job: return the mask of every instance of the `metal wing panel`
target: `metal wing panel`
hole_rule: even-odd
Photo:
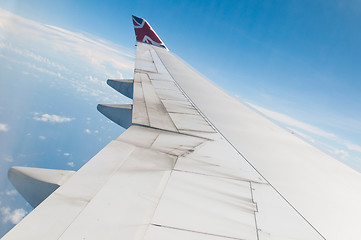
[[[132,126],[131,131],[127,131],[118,137],[117,140],[125,142],[136,145],[143,148],[150,149],[164,153],[177,156],[185,156],[190,153],[193,152],[196,147],[209,140],[209,139],[199,137],[190,135],[180,134],[176,132],[166,131],[159,129],[151,128],[140,126]]]
[[[175,157],[146,149],[137,148],[129,157],[124,164],[113,173],[107,182],[81,213],[77,217],[64,233],[60,239],[117,239],[121,236],[122,239],[141,239],[145,233],[170,174],[175,162]]]
[[[184,156],[179,157],[174,169],[179,171],[190,172],[198,174],[206,175],[228,179],[240,180],[252,182],[262,183],[266,184],[267,182],[245,161],[239,155],[223,138],[219,138],[212,141],[208,141],[198,147],[192,152]]]
[[[176,82],[197,107],[222,134],[270,183],[317,229],[328,239],[358,239],[358,234],[355,230],[358,226],[357,216],[361,214],[361,196],[357,190],[361,188],[361,175],[347,166],[288,132],[224,92],[206,79],[185,63],[168,51],[156,48],[155,49],[159,57]],[[210,99],[209,95],[218,97]]]
[[[143,56],[142,51],[150,52],[156,69],[159,73],[149,73],[146,68],[138,68],[137,73],[147,74],[160,100],[176,127],[178,132],[164,134],[160,128],[146,131],[159,131],[159,135],[147,147],[170,154],[174,154],[178,156],[176,165],[158,205],[151,223],[152,228],[164,228],[197,233],[217,237],[225,237],[235,239],[257,239],[260,230],[256,220],[257,203],[251,199],[252,193],[251,183],[264,184],[275,196],[279,195],[221,135],[217,132],[194,104],[189,97],[174,79],[163,59],[159,58],[158,53],[159,49],[147,44],[138,43],[137,50],[138,56]],[[299,232],[297,236],[306,237],[310,239],[323,239],[282,197],[278,209],[283,219],[275,224],[280,228],[287,226],[288,219],[303,219],[295,227]],[[273,239],[281,239],[290,235],[296,238],[296,234],[288,231],[280,235],[274,234],[271,229],[267,236],[272,236]],[[183,146],[187,141],[192,142],[189,136],[198,137],[203,140],[188,147]],[[232,193],[236,194],[234,200],[238,203],[232,203],[228,201],[217,201],[222,198],[227,199]],[[260,204],[267,209],[275,203],[264,201]],[[186,77],[187,69],[178,69],[182,77]],[[270,219],[278,219],[274,216],[270,216],[263,214],[258,215]],[[219,210],[217,217],[213,214]],[[228,220],[234,216],[233,222]],[[176,62],[174,67],[179,67]],[[130,138],[123,135],[125,139]],[[144,134],[144,129],[140,129]],[[169,151],[170,146],[173,150]],[[244,207],[246,204],[249,208]]]
[[[317,237],[313,228],[307,227],[308,223],[303,219],[301,215],[297,214],[290,218],[290,213],[295,211],[273,188],[268,185],[256,183],[251,183],[253,201],[257,203],[257,210],[255,215],[259,232],[258,230],[259,239],[275,240],[304,239],[324,239],[320,236]],[[287,218],[287,224],[279,224],[285,221]]]
[[[135,84],[136,82],[135,91],[134,101],[133,106],[134,106],[133,115],[133,124],[137,124],[146,125],[157,128],[160,128],[171,131],[177,131],[177,129],[157,94],[155,89],[146,73],[135,73]],[[140,104],[140,106],[137,105]]]
[[[152,56],[150,50],[152,49],[148,49],[144,51],[138,51],[138,48],[136,54],[137,60],[135,63],[135,71],[137,71],[139,69],[144,70],[142,71],[157,73],[157,70],[154,64]]]
[[[148,65],[138,64],[135,73],[135,83],[141,83],[141,88],[139,84],[135,85],[133,120],[133,123],[158,128],[186,133],[190,132],[194,135],[201,134],[205,132],[215,133],[214,129],[210,125],[189,101],[185,94],[179,88],[159,58],[157,54],[151,45],[139,43],[137,47],[136,63],[139,59],[141,63],[146,62],[152,62],[156,70],[150,74]],[[185,112],[183,108],[179,108],[180,104],[187,107]]]
[[[146,234],[144,238],[144,240],[166,240],[171,238],[173,240],[195,239],[198,240],[230,240],[233,238],[227,238],[225,237],[212,235],[201,233],[189,231],[185,231],[181,229],[178,229],[162,227],[151,225],[148,229]]]
[[[153,224],[168,228],[181,229],[188,231],[196,232],[214,236],[222,236],[228,238],[257,240],[257,231],[255,224],[254,212],[256,211],[256,206],[252,201],[252,196],[249,182],[238,181],[234,180],[186,172],[173,171],[172,175],[152,220]]]
[[[145,98],[143,93],[143,89],[139,75],[137,77],[135,72],[134,82],[133,101],[133,102],[132,122],[135,123],[143,125],[149,126],[150,124],[149,118],[145,101]]]

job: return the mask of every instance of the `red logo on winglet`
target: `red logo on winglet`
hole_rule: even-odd
[[[146,20],[143,19],[135,16],[132,16],[135,32],[137,41],[146,43],[166,48],[164,44],[151,27]]]

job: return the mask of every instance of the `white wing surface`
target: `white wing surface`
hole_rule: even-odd
[[[164,44],[145,20],[132,16],[138,41],[134,74],[134,81],[128,80],[120,81],[110,80],[109,85],[133,99],[133,105],[99,105],[98,109],[112,120],[128,129],[120,136],[111,142],[76,173],[66,174],[66,180],[53,180],[53,185],[60,186],[2,239],[140,239],[149,240],[172,239],[251,239],[358,239],[358,217],[361,212],[360,201],[361,175],[266,119],[215,86],[168,50]]]

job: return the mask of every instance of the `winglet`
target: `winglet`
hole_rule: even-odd
[[[145,19],[140,18],[133,15],[132,14],[132,18],[136,37],[136,41],[146,43],[156,46],[162,47],[168,49],[159,37]]]

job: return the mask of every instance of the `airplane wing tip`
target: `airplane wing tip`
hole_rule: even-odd
[[[166,49],[168,49],[166,46],[157,34],[152,28],[148,22],[145,19],[132,15],[132,19],[136,37],[137,42],[141,42],[150,44],[155,46],[162,47]]]

